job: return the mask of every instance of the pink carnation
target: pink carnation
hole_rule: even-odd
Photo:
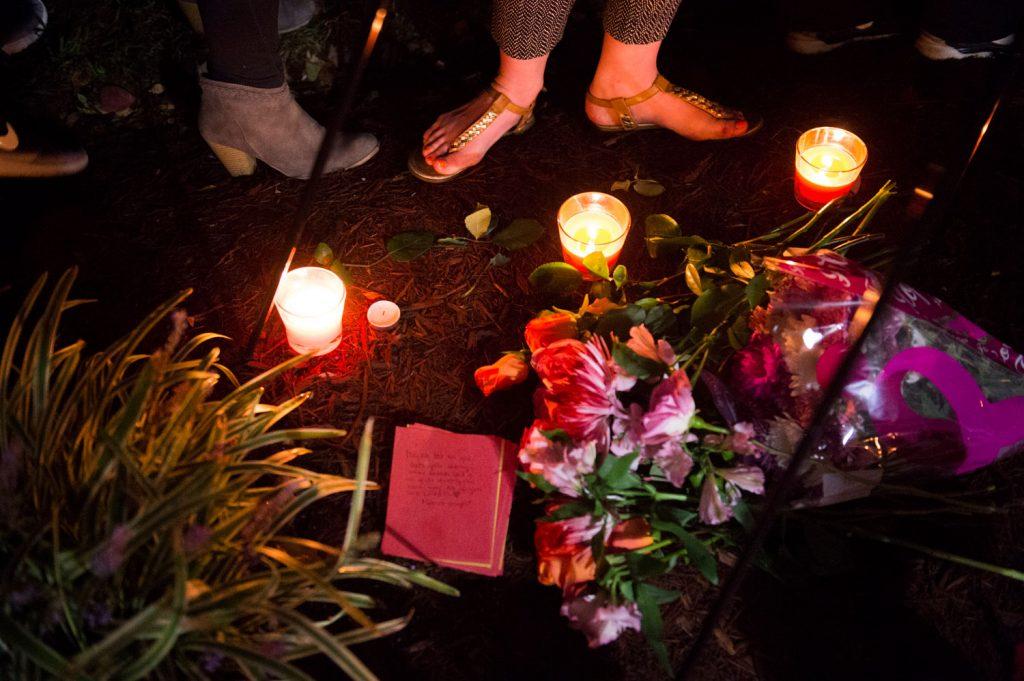
[[[788,393],[788,376],[780,349],[769,335],[755,334],[745,348],[736,353],[733,365],[733,374],[734,382],[741,394],[757,400],[775,400]]]
[[[552,423],[563,429],[574,439],[595,440],[605,447],[610,439],[608,418],[613,415],[620,415],[624,412],[616,392],[629,390],[636,381],[621,373],[614,362],[603,339],[596,336],[586,343],[573,339],[557,341],[537,351],[531,361],[543,384],[540,397],[544,404],[544,411]]]
[[[585,634],[592,649],[616,640],[626,629],[641,631],[641,617],[639,609],[635,603],[625,602],[617,605],[610,602],[606,594],[600,593],[587,593],[569,598],[562,603],[561,614],[570,620],[571,625]]]

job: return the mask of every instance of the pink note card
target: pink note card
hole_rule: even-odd
[[[382,552],[389,555],[434,563],[448,567],[494,576],[502,574],[506,538],[515,480],[515,444],[495,436],[459,434],[420,424],[396,428]]]

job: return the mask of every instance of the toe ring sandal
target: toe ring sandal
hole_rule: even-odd
[[[656,129],[662,127],[657,124],[638,122],[634,117],[631,107],[646,101],[662,92],[678,97],[716,119],[728,121],[747,120],[748,128],[743,134],[724,139],[734,139],[748,136],[759,130],[763,122],[759,117],[752,120],[739,111],[725,107],[695,92],[673,84],[659,74],[652,85],[643,91],[631,97],[607,99],[599,98],[588,92],[586,96],[587,101],[597,106],[613,110],[619,117],[619,123],[610,125],[594,124],[602,132],[617,132]]]
[[[520,116],[519,122],[502,136],[517,135],[526,132],[535,122],[533,111],[534,103],[524,107],[515,104],[505,95],[492,87],[487,90],[492,95],[492,100],[484,114],[462,132],[449,146],[446,153],[453,153],[459,151],[479,136],[506,110]],[[449,174],[440,173],[424,158],[420,149],[416,149],[409,155],[408,164],[410,172],[419,179],[429,183],[443,183],[451,180],[470,168],[468,168]]]

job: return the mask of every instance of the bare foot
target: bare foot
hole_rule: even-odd
[[[520,121],[521,116],[506,109],[481,133],[458,151],[448,153],[449,147],[460,135],[487,111],[495,96],[491,91],[485,91],[463,106],[441,115],[423,135],[423,157],[438,173],[449,175],[479,163],[493,144]],[[536,93],[523,95],[505,92],[513,103],[526,106],[536,97]]]
[[[678,97],[664,92],[659,92],[647,100],[631,107],[636,123],[654,123],[662,127],[667,128],[688,139],[695,140],[723,139],[743,135],[748,129],[747,120],[728,120],[718,119]],[[605,82],[596,78],[591,85],[590,91],[595,97],[607,99],[632,97],[650,86],[654,79],[641,85],[634,81]],[[600,125],[619,125],[619,116],[613,109],[605,108],[587,101],[585,107],[586,114],[591,121]]]

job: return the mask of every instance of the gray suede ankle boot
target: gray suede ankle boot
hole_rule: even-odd
[[[267,89],[222,82],[200,77],[202,100],[199,117],[199,132],[232,177],[254,173],[256,158],[289,177],[308,179],[325,130],[299,106],[286,84],[277,88]],[[338,135],[325,167],[327,173],[356,167],[368,161],[378,152],[378,140],[370,133],[343,133]]]

